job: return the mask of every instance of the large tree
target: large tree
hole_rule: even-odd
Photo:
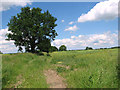
[[[35,53],[38,51],[43,51],[48,52],[51,45],[51,41],[54,40],[57,35],[57,34],[54,28],[58,25],[54,23],[56,22],[54,21],[58,20],[50,14],[48,10],[43,12],[42,13],[42,9],[38,8],[29,9],[31,8],[29,7],[23,7],[25,8],[21,8],[21,12],[19,13],[15,16],[13,16],[8,24],[8,31],[11,31],[11,33],[7,34],[7,40],[12,40],[16,41],[14,43],[19,49],[19,51],[22,51],[23,48],[21,47],[24,46],[26,51],[26,52],[30,52]]]

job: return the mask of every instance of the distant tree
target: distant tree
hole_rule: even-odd
[[[51,52],[58,51],[58,48],[54,46],[51,46],[49,50]]]
[[[107,48],[102,48],[105,49],[109,49]]]
[[[59,47],[59,51],[66,51],[67,49],[68,48],[64,45],[62,45]]]
[[[86,47],[85,51],[86,50],[92,50],[94,48],[90,47]]]
[[[120,48],[120,46],[115,46],[117,47],[111,47],[111,49]]]
[[[8,24],[8,31],[11,31],[11,33],[8,33],[7,36],[8,38],[5,40],[12,40],[16,41],[14,43],[19,49],[19,51],[22,51],[23,50],[22,46],[26,47],[25,48],[25,51],[28,52],[35,53],[39,51],[49,52],[49,49],[51,45],[51,41],[54,40],[57,35],[57,34],[54,28],[58,25],[56,24],[55,23],[57,19],[50,14],[48,10],[45,13],[45,10],[42,14],[42,9],[38,8],[29,9],[31,8],[29,7],[23,7],[25,8],[21,8],[21,12],[19,13],[15,16],[13,16]]]

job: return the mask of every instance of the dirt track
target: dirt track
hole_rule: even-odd
[[[47,82],[50,86],[50,88],[66,88],[66,84],[64,83],[64,79],[62,77],[58,75],[56,71],[52,70],[48,70],[44,71],[44,73],[45,77],[46,75],[46,80]]]

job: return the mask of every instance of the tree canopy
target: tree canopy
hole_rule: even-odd
[[[19,51],[22,51],[23,50],[22,46],[24,46],[26,52],[30,52],[34,53],[38,51],[42,51],[49,52],[49,49],[51,45],[51,41],[54,40],[57,35],[57,34],[54,28],[58,25],[56,24],[55,23],[57,19],[50,14],[48,10],[45,13],[45,10],[42,14],[42,9],[38,8],[29,9],[31,8],[29,7],[23,7],[25,8],[21,8],[21,12],[17,14],[18,15],[12,17],[8,23],[8,31],[11,31],[11,33],[7,34],[7,37],[9,37],[5,40],[12,40],[16,41],[14,43],[19,49]]]
[[[59,51],[66,51],[67,49],[68,48],[64,45],[62,45],[59,47]]]

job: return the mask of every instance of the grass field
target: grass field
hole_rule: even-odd
[[[117,66],[118,58],[117,60],[118,54],[118,50],[116,49],[106,49],[102,50],[91,50],[71,51],[66,51],[56,52],[50,53],[50,57],[45,54],[44,56],[39,56],[35,54],[28,53],[8,54],[4,54],[2,60],[2,84],[3,88],[10,88],[14,87],[21,88],[48,88],[49,86],[46,81],[46,79],[43,73],[43,71],[48,69],[52,69],[56,70],[56,72],[64,78],[68,88],[116,88],[118,87],[118,83],[116,67]]]

